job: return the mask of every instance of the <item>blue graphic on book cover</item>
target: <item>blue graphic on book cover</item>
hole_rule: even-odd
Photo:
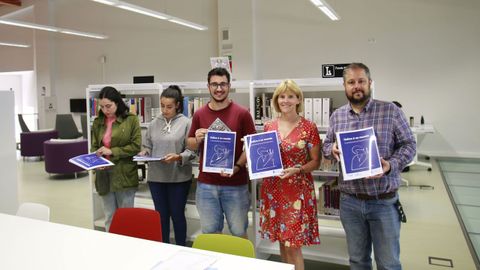
[[[246,150],[250,179],[255,179],[278,175],[283,171],[283,167],[279,145],[278,134],[275,130],[269,132],[259,133],[246,136]]]
[[[218,172],[233,173],[234,162],[235,152],[236,134],[235,132],[221,131],[213,131],[209,130],[206,135],[205,140],[204,148],[203,167],[203,172]]]
[[[74,157],[70,159],[69,158],[69,162],[74,164],[86,170],[90,170],[95,169],[101,167],[112,166],[115,164],[110,161],[100,156],[99,155],[98,157],[96,153],[92,153],[88,154],[85,154]]]
[[[342,171],[343,172],[344,180],[358,179],[359,178],[375,175],[383,172],[380,160],[376,139],[373,128],[368,128],[351,131],[337,132],[337,138],[338,146],[341,153]]]

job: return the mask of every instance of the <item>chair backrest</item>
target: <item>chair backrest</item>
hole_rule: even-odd
[[[212,251],[224,253],[241,256],[255,258],[255,251],[252,242],[247,239],[242,238],[230,235],[220,234],[199,234],[193,243],[192,247],[194,248]]]
[[[42,204],[29,202],[25,202],[20,205],[17,211],[16,215],[18,216],[31,218],[45,221],[49,221],[50,219],[50,208],[47,206]]]
[[[30,131],[23,118],[23,115],[22,114],[18,114],[18,118],[19,122],[22,132],[30,132]]]
[[[110,227],[109,232],[123,235],[161,242],[162,240],[162,232],[160,214],[154,210],[142,208],[118,208],[114,214]]]
[[[55,129],[56,130],[58,131],[58,135],[60,139],[74,139],[79,137],[83,134],[79,132],[71,114],[57,114],[56,116]]]
[[[81,122],[82,134],[84,139],[88,139],[88,131],[87,122],[87,118],[86,114],[82,114],[81,117]]]

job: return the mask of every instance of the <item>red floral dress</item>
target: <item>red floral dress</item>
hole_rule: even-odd
[[[298,247],[320,243],[318,228],[315,191],[312,177],[310,173],[304,174],[296,174],[289,178],[283,179],[276,177],[265,178],[262,184],[260,194],[260,233],[262,238],[283,243],[288,247]],[[316,126],[311,122],[302,117],[300,121],[294,129],[288,134],[286,138],[280,138],[281,141],[280,148],[284,168],[293,167],[297,164],[305,165],[309,160],[309,149],[321,143]],[[265,131],[278,130],[278,120],[274,120],[265,124]]]

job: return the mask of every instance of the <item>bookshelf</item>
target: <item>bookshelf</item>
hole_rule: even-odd
[[[93,85],[89,85],[86,89],[86,98],[88,102],[87,111],[87,116],[88,144],[89,150],[91,145],[91,126],[96,115],[93,110],[98,110],[93,102],[103,87],[111,86],[118,90],[123,95],[125,95],[124,100],[125,101],[133,99],[137,102],[142,99],[146,98],[150,99],[149,107],[144,105],[143,110],[143,116],[141,112],[142,108],[140,107],[135,108],[139,113],[139,119],[141,123],[142,131],[147,128],[153,114],[155,114],[155,108],[159,108],[159,99],[162,89],[162,85],[157,83],[148,83],[146,84],[115,84]],[[92,192],[92,197],[93,229],[104,229],[104,214],[101,199],[94,187],[94,177],[92,171],[89,171],[90,189]],[[129,108],[134,105],[131,103]],[[145,111],[150,110],[150,113]]]

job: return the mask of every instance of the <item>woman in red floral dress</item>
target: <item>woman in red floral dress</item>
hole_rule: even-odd
[[[284,170],[279,177],[265,178],[261,186],[260,205],[260,231],[262,238],[274,241],[279,241],[281,257],[283,262],[294,264],[296,270],[305,269],[301,247],[305,245],[320,244],[318,228],[315,193],[313,180],[310,172],[318,168],[320,161],[320,140],[316,125],[299,115],[302,110],[303,95],[297,84],[291,80],[285,80],[277,87],[273,95],[273,104],[276,110],[281,116],[265,124],[264,131],[276,130],[281,140],[280,148]]]

